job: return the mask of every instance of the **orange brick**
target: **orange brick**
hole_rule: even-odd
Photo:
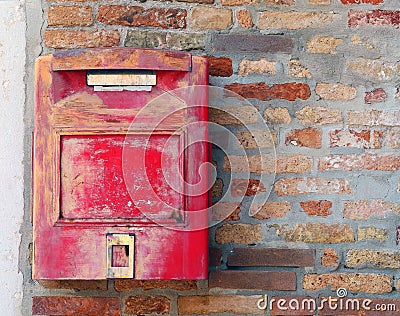
[[[352,154],[350,155],[333,155],[327,156],[320,158],[319,162],[318,167],[320,171],[333,170],[342,170],[346,171],[361,170],[365,169],[366,170],[389,171],[395,171],[400,169],[400,155],[386,154],[379,155],[371,154]]]
[[[194,7],[190,12],[189,19],[190,25],[192,29],[197,30],[222,30],[230,28],[233,22],[232,17],[232,10],[228,9],[209,7]]]
[[[392,276],[384,274],[372,274],[350,273],[334,273],[330,274],[308,274],[304,276],[303,288],[307,290],[317,290],[324,289],[330,286],[332,290],[336,290],[339,288],[344,288],[352,292],[377,293],[390,293],[392,290]]]
[[[219,202],[212,206],[212,219],[215,221],[221,221],[223,220],[227,222],[230,221],[236,221],[240,219],[239,215],[240,211],[241,203],[237,202]]]
[[[243,28],[251,28],[253,25],[253,21],[251,16],[248,10],[240,10],[236,12],[236,17],[240,26]]]
[[[349,183],[346,179],[315,178],[282,178],[275,182],[274,190],[278,196],[284,196],[302,194],[310,194],[314,193],[321,194],[352,194],[352,189]]]
[[[85,6],[63,6],[57,5],[55,6],[51,6],[48,11],[48,26],[91,26],[94,24],[94,21],[91,7]]]
[[[288,212],[290,211],[291,207],[291,206],[290,202],[284,201],[268,201],[262,205],[256,204],[252,204],[250,210],[251,216],[260,220],[272,218],[280,218],[285,217]]]
[[[337,267],[339,264],[338,260],[339,258],[337,251],[332,248],[325,248],[323,254],[321,258],[321,263],[323,266],[332,267]]]
[[[286,134],[285,144],[287,145],[290,144],[296,146],[315,148],[321,148],[322,138],[322,132],[320,129],[312,128],[306,128],[308,129],[294,130],[293,130]]]
[[[93,48],[94,47],[107,47],[118,46],[120,42],[120,35],[118,31],[114,30],[97,30],[93,31],[85,30],[46,30],[44,34],[44,40],[45,46],[52,48],[61,49]]]
[[[224,156],[225,162],[223,168],[226,171],[230,170],[233,172],[252,172],[262,174],[272,174],[276,172],[280,174],[289,173],[303,173],[311,171],[313,160],[308,156],[297,154],[292,154],[288,155],[277,155],[276,157],[272,155],[248,155],[246,160],[245,156]]]

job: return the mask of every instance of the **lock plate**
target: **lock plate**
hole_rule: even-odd
[[[134,278],[134,246],[135,236],[131,234],[107,234],[107,278]]]

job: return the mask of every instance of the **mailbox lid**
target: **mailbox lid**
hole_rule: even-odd
[[[162,226],[157,221],[182,223],[182,219],[154,208],[155,222],[142,214],[125,190],[122,194],[124,183],[120,182],[121,174],[120,162],[121,144],[128,133],[131,122],[146,103],[163,93],[181,87],[208,84],[207,64],[204,59],[185,53],[166,52],[154,50],[128,49],[97,49],[75,51],[40,57],[36,63],[33,168],[33,206],[34,250],[33,279],[107,279],[107,234],[134,234],[134,278],[139,279],[207,279],[207,264],[208,236],[207,229],[193,231],[175,230]],[[97,92],[85,83],[87,69],[144,69],[144,65],[157,73],[157,84],[152,91]],[[170,135],[189,120],[207,121],[207,95],[196,94],[185,101],[202,105],[198,109],[175,114],[161,125],[154,135],[154,145],[162,143],[164,135]],[[193,146],[182,156],[170,155],[167,159],[172,163],[181,160],[183,165],[190,160],[190,168],[196,168],[208,160],[207,144],[200,143]],[[208,206],[207,193],[190,199],[170,191],[167,195],[171,204],[181,206],[186,213]],[[172,111],[167,103],[155,116],[154,112],[143,119],[145,124]],[[83,181],[80,174],[88,172],[86,168],[92,168],[92,173],[98,177]],[[184,145],[185,132],[171,143],[178,148]],[[149,162],[157,165],[160,160],[160,152],[152,152]],[[108,197],[116,208],[100,208]],[[199,174],[191,172],[186,181],[195,182]],[[96,170],[96,164],[101,160],[108,168]],[[207,224],[207,216],[201,215],[201,221]],[[144,134],[142,130],[137,135],[138,142]],[[76,205],[86,200],[90,205]],[[116,188],[121,194],[115,195]],[[155,59],[154,64],[148,62]]]
[[[58,52],[53,55],[52,68],[55,71],[65,70],[116,69],[140,69],[155,70],[178,71],[191,71],[192,62],[192,58],[191,54],[184,52],[149,49],[135,48],[97,48],[93,49],[86,49]]]

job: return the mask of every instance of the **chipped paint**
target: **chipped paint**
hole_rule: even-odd
[[[207,64],[204,59],[185,53],[117,48],[107,49],[83,50],[40,57],[37,61],[35,71],[35,108],[33,186],[33,210],[34,244],[33,279],[107,279],[107,234],[133,234],[135,239],[134,277],[138,279],[207,279],[207,264],[208,236],[207,229],[192,231],[171,230],[152,220],[192,227],[192,223],[207,223],[207,218],[200,218],[193,210],[207,207],[207,192],[199,197],[184,196],[184,182],[195,183],[199,181],[198,167],[208,159],[207,146],[201,143],[190,146],[185,152],[185,133],[192,133],[190,129],[182,128],[186,123],[201,119],[207,120],[207,111],[200,108],[193,113],[186,110],[175,111],[185,106],[186,99],[196,104],[206,104],[206,95],[183,96],[168,94],[168,102],[157,103],[156,97],[166,91],[197,84],[207,84]],[[157,84],[151,93],[145,91],[97,92],[86,84],[86,69],[110,69],[115,68],[130,69],[152,69],[164,71],[157,72]],[[132,121],[140,112],[141,121],[133,131],[128,130]],[[147,142],[148,127],[155,122],[161,122]],[[140,111],[151,100],[155,100],[156,109]],[[145,166],[139,164],[137,155],[145,155]],[[123,148],[130,154],[128,161],[123,162]],[[181,130],[180,134],[173,134],[174,130]],[[120,252],[119,259],[124,260]]]

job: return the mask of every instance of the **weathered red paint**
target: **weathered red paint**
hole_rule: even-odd
[[[194,121],[207,121],[207,93],[199,93],[179,95],[188,103],[202,106],[170,114],[173,109],[168,103],[162,106],[155,112],[142,114],[143,126],[163,117],[168,116],[151,136],[146,148],[143,141],[145,132],[136,133],[129,130],[130,123],[151,99],[167,91],[180,87],[208,84],[207,63],[205,59],[188,54],[155,50],[125,49],[117,48],[78,51],[40,57],[36,62],[33,173],[33,210],[34,246],[33,279],[105,279],[107,275],[107,234],[135,234],[134,258],[134,279],[206,279],[208,262],[208,229],[182,231],[161,227],[160,223],[182,227],[196,223],[196,227],[207,227],[207,212],[193,212],[208,207],[208,193],[195,196],[185,196],[170,189],[164,177],[160,177],[161,161],[165,163],[176,186],[185,190],[185,185],[173,173],[180,172],[187,183],[196,183],[207,175],[199,174],[199,166],[209,159],[208,145],[203,141],[190,146],[181,154],[187,140],[200,131],[191,127],[183,128],[183,132],[170,137],[167,153],[163,153],[162,146],[173,132]],[[157,83],[152,92],[95,92],[92,87],[86,85],[86,69],[111,69],[157,69]],[[122,168],[124,144],[129,158],[141,153],[146,156],[145,168],[150,184],[137,192],[139,197],[147,198],[150,206],[146,210],[156,222],[141,212],[140,200],[133,201],[126,187],[140,183],[143,172],[135,159],[128,159]],[[123,247],[115,246],[113,259],[116,266],[126,266],[127,258]],[[207,129],[202,129],[200,139],[206,139]],[[161,203],[154,198],[155,195],[168,206],[161,208]],[[171,212],[172,207],[180,209],[182,213]]]

